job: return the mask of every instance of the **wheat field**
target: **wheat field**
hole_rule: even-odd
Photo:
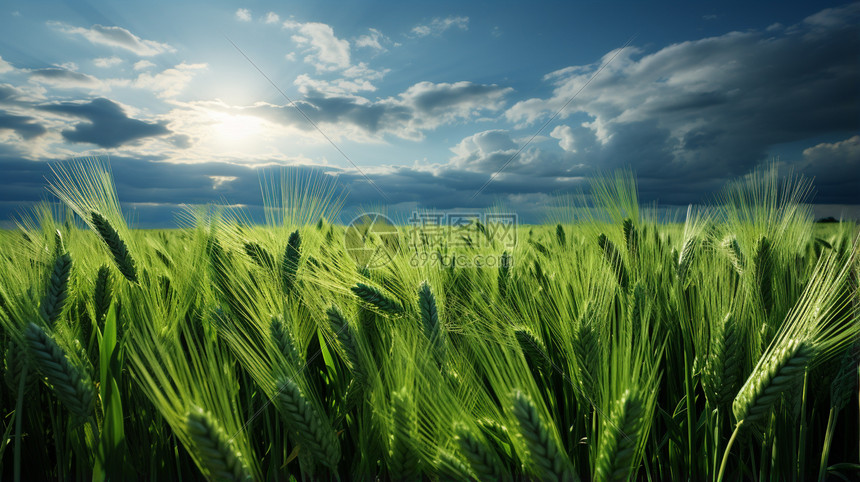
[[[49,187],[60,203],[42,205],[22,218],[19,229],[0,232],[0,329],[2,352],[0,476],[8,480],[634,480],[855,480],[860,470],[858,386],[860,351],[858,231],[854,223],[815,225],[807,199],[809,182],[762,169],[730,184],[711,203],[690,208],[681,223],[672,223],[638,203],[633,174],[624,172],[592,178],[589,206],[561,205],[545,224],[516,226],[516,245],[506,246],[481,226],[456,246],[419,234],[419,244],[410,243],[410,226],[396,226],[399,236],[378,239],[362,231],[362,242],[387,254],[383,267],[362,266],[348,250],[348,226],[332,222],[342,202],[323,179],[313,179],[308,190],[289,182],[263,184],[268,223],[259,227],[227,207],[188,208],[174,230],[132,230],[122,213],[109,169],[93,161],[58,166]],[[504,262],[467,266],[415,262],[453,253]]]

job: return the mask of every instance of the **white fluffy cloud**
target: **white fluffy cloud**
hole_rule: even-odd
[[[273,12],[269,12],[265,15],[264,20],[264,22],[268,24],[279,23],[280,19],[279,15]]]
[[[249,9],[244,8],[240,8],[235,12],[235,16],[237,20],[247,22],[251,21],[251,13]]]
[[[384,51],[388,49],[383,44],[391,43],[391,40],[380,31],[373,28],[369,28],[369,33],[358,37],[355,41],[355,47],[368,48],[378,51]]]
[[[151,74],[147,72],[142,73],[134,80],[133,85],[139,88],[151,90],[157,94],[161,98],[173,97],[179,94],[195,76],[199,72],[207,68],[207,64],[200,63],[196,64],[190,64],[183,63],[155,74]]]
[[[125,49],[139,56],[152,56],[167,52],[175,52],[174,48],[167,44],[151,40],[142,39],[123,27],[95,25],[89,28],[77,27],[60,22],[50,21],[47,25],[67,35],[79,35],[95,44]]]
[[[350,67],[350,46],[349,41],[336,37],[332,27],[326,24],[315,22],[302,23],[289,20],[283,23],[284,28],[294,31],[292,39],[295,43],[304,48],[307,54],[305,61],[315,66],[318,71],[330,71],[344,69]]]

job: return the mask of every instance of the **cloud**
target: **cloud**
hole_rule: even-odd
[[[417,37],[425,37],[431,35],[440,35],[444,32],[452,28],[457,28],[461,30],[468,30],[469,17],[464,16],[451,16],[444,18],[434,18],[430,23],[426,24],[418,25],[412,28],[411,33]]]
[[[235,16],[237,20],[245,22],[250,22],[252,17],[251,18],[251,13],[249,9],[241,8],[240,8],[235,12]]]
[[[372,135],[391,134],[401,138],[416,140],[423,138],[423,132],[450,123],[474,118],[482,113],[500,110],[504,105],[504,98],[512,89],[495,85],[479,84],[464,81],[452,83],[419,82],[398,95],[375,101],[371,101],[361,96],[343,94],[329,95],[314,89],[319,83],[306,78],[300,78],[299,82],[306,97],[296,103],[314,123],[336,124],[338,135]],[[241,110],[266,118],[271,121],[305,130],[314,130],[292,106],[280,106],[261,103]]]
[[[0,55],[0,74],[2,74],[10,72],[15,70],[15,68],[1,57]]]
[[[77,27],[60,22],[50,21],[47,25],[67,35],[80,35],[94,44],[125,49],[137,55],[146,57],[168,52],[175,52],[174,48],[167,44],[139,38],[123,27],[95,25],[89,28]]]
[[[345,69],[350,66],[350,45],[348,41],[335,36],[332,27],[326,24],[315,22],[302,23],[290,20],[283,22],[283,28],[295,31],[292,40],[300,46],[305,48],[307,54],[305,61],[314,65],[318,71],[331,71]]]
[[[98,98],[88,102],[64,102],[40,106],[39,110],[81,118],[86,121],[76,124],[74,128],[62,131],[62,135],[67,141],[79,143],[90,143],[107,148],[113,148],[145,138],[164,135],[170,132],[164,125],[146,122],[128,117],[122,106],[106,98]]]
[[[277,23],[281,20],[280,19],[279,15],[273,12],[268,12],[264,18],[264,23],[269,24]]]
[[[369,28],[369,33],[358,37],[355,41],[355,46],[361,48],[369,48],[376,51],[384,51],[388,49],[382,44],[387,44],[392,43],[391,40],[380,31],[373,28]]]
[[[135,62],[133,66],[134,70],[144,70],[155,66],[155,64],[147,60],[142,60]]]
[[[52,68],[37,69],[29,72],[29,78],[33,81],[59,88],[73,89],[74,88],[96,88],[102,86],[102,82],[92,76],[69,70],[62,68],[56,67]]]
[[[815,200],[820,202],[837,203],[857,203],[856,189],[860,184],[860,135],[855,135],[844,140],[830,143],[820,143],[804,150],[799,169],[803,174],[814,177],[818,193]]]
[[[94,65],[101,68],[109,68],[113,66],[117,65],[123,62],[121,58],[114,56],[111,57],[97,58],[93,60]]]
[[[151,90],[156,93],[158,97],[165,98],[174,97],[183,91],[198,72],[207,68],[207,64],[190,64],[182,63],[158,73],[154,74],[143,72],[133,81],[133,85],[139,88]]]
[[[745,174],[779,145],[830,134],[860,131],[860,65],[856,60],[856,39],[860,33],[860,3],[837,9],[828,9],[778,33],[753,31],[738,32],[673,44],[649,54],[632,46],[608,63],[616,51],[609,52],[596,64],[569,66],[544,77],[555,87],[551,97],[525,99],[511,106],[504,115],[521,128],[534,129],[560,110],[602,67],[606,67],[559,115],[559,121],[550,133],[571,164],[599,170],[631,165],[647,188],[663,188],[677,200],[694,201],[685,189],[703,182],[697,188]]]
[[[36,122],[35,118],[27,116],[22,116],[10,114],[4,111],[0,110],[0,130],[12,130],[22,138],[28,140],[40,136],[46,132],[46,128]]]

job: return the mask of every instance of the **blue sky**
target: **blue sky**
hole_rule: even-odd
[[[0,9],[0,221],[48,196],[44,187],[49,164],[82,156],[109,157],[121,200],[142,226],[170,225],[179,206],[225,200],[260,212],[259,172],[285,165],[329,172],[349,191],[348,207],[387,204],[393,208],[479,209],[498,202],[536,222],[554,194],[576,189],[594,171],[630,167],[637,173],[643,200],[672,206],[705,201],[727,181],[777,157],[782,166],[816,179],[818,215],[859,213],[860,152],[860,4],[833,2],[430,2],[160,2],[7,2]],[[230,43],[231,39],[320,129],[315,129]],[[479,195],[474,195],[522,146],[527,145]],[[356,166],[386,195],[384,199]]]

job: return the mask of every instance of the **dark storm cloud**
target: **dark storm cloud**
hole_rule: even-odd
[[[117,147],[143,138],[164,135],[171,132],[162,124],[149,123],[128,117],[120,105],[108,99],[98,98],[85,103],[76,103],[70,102],[41,106],[40,109],[45,111],[64,114],[84,119],[88,122],[79,123],[72,129],[62,131],[62,135],[67,141],[83,143],[90,143],[107,148]]]
[[[724,35],[671,45],[650,54],[632,48],[620,54],[559,116],[567,120],[550,131],[564,152],[565,162],[559,163],[558,157],[546,151],[529,163],[537,171],[564,171],[565,165],[575,172],[577,165],[591,170],[631,166],[643,182],[644,189],[679,202],[697,202],[706,191],[691,190],[691,185],[703,190],[745,173],[768,158],[768,152],[781,144],[809,140],[811,147],[822,137],[844,140],[860,130],[860,63],[857,56],[860,33],[860,3],[819,12],[796,25],[759,31],[731,32]],[[525,128],[537,125],[560,108],[601,65],[568,67],[547,76],[555,85],[554,95],[546,99],[533,98],[516,103],[505,115]],[[828,190],[833,198],[857,200],[856,187],[844,182],[854,164],[828,161],[818,155],[782,160],[819,179],[819,190]],[[454,160],[457,167],[491,173],[499,163],[477,148],[471,158],[461,152]],[[513,172],[526,166],[513,163]],[[821,154],[837,155],[823,148]]]
[[[12,130],[24,139],[28,140],[46,133],[45,127],[37,123],[35,119],[31,117],[9,114],[4,111],[0,110],[0,130],[5,129]]]

